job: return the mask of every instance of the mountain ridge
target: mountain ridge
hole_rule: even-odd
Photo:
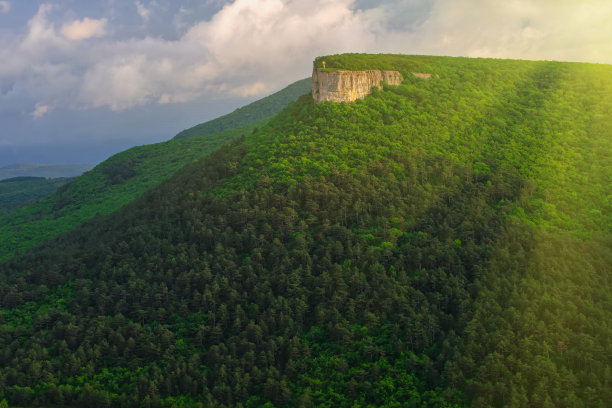
[[[309,77],[295,82],[276,92],[252,103],[236,109],[231,113],[224,115],[204,123],[182,131],[175,136],[175,139],[181,139],[196,136],[200,136],[246,125],[256,122],[263,124],[265,120],[270,118],[278,113],[299,96],[309,91],[311,81]]]

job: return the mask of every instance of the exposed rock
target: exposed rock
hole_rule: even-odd
[[[312,78],[312,91],[313,99],[318,103],[325,101],[344,102],[352,102],[358,99],[362,99],[369,94],[374,86],[380,86],[381,81],[391,85],[399,85],[403,80],[401,73],[397,71],[385,71],[375,70],[357,71],[341,70],[330,72],[325,72],[320,68],[314,68]]]
[[[423,79],[426,81],[430,79],[433,75],[434,74],[428,73],[424,73],[414,72],[410,72],[415,76]],[[435,78],[439,78],[439,74],[438,76],[436,73]]]
[[[423,79],[426,80],[430,79],[432,75],[431,73],[425,73],[413,72],[411,73],[415,76]]]

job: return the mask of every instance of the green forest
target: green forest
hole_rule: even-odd
[[[15,177],[6,179],[0,180],[0,214],[22,207],[37,200],[45,197],[53,193],[60,187],[69,182],[72,178],[53,178],[49,179],[41,177]]]
[[[176,140],[149,145],[135,147],[115,155],[71,182],[62,186],[53,194],[33,204],[8,213],[0,213],[0,260],[11,258],[19,251],[32,247],[67,232],[98,215],[108,215],[112,213],[169,177],[187,163],[206,156],[223,145],[232,141],[251,129],[238,128],[200,138]]]
[[[612,399],[612,155],[612,65],[420,56],[348,54],[316,58],[315,68],[324,60],[328,69],[397,69],[405,76],[400,86],[386,86],[353,103],[316,103],[306,94],[264,124],[223,144],[208,135],[155,145],[155,154],[172,161],[171,147],[186,142],[197,154],[161,169],[156,183],[139,185],[140,194],[53,233],[31,227],[28,246],[18,234],[0,264],[0,406],[94,407],[607,407]],[[52,198],[71,192],[63,206],[56,201],[41,202],[0,218],[2,228],[18,219],[24,231],[44,219],[49,223],[72,204],[85,174]],[[123,153],[134,161],[108,161],[92,171],[103,185],[122,187],[136,177],[139,162],[136,150]],[[428,82],[410,72],[434,73]]]

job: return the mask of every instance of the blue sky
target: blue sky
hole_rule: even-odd
[[[343,52],[378,52],[599,62],[612,64],[612,3],[608,1],[540,0],[306,0],[185,0],[102,0],[93,2],[78,0],[0,0],[0,166],[16,162],[95,163],[129,146],[166,140],[182,129],[220,115],[277,90],[310,74],[312,60],[319,55]]]

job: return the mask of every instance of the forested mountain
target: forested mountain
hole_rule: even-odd
[[[183,131],[175,139],[196,138],[192,140],[173,140],[166,142],[135,147],[113,156],[44,201],[0,217],[0,260],[9,258],[17,252],[67,232],[98,214],[107,216],[169,177],[177,170],[189,162],[204,157],[221,146],[243,136],[264,125],[270,118],[310,89],[310,79],[298,81],[271,95],[238,109],[231,113]],[[0,169],[0,175],[21,174],[25,171],[34,174],[60,174],[67,171],[75,171],[75,166],[45,165],[14,165]],[[45,197],[52,193],[47,187],[35,192],[30,188],[28,196]],[[14,199],[13,191],[6,190],[5,202]],[[13,211],[18,206],[2,207]],[[33,188],[35,183],[30,182],[28,186]],[[0,207],[4,199],[0,196]],[[3,191],[0,185],[0,195]]]
[[[388,86],[353,104],[316,103],[306,94],[256,131],[185,167],[109,217],[96,217],[80,227],[0,265],[0,398],[21,406],[144,407],[174,406],[315,407],[393,406],[436,407],[606,407],[612,399],[612,199],[610,188],[612,181],[612,66],[588,64],[392,55],[345,55],[324,57],[329,69],[399,69],[406,80],[400,86]],[[410,72],[433,73],[429,82],[413,76]]]
[[[70,178],[53,178],[49,179],[41,177],[17,177],[0,180],[0,214],[7,212],[26,205],[38,199],[43,198],[51,194],[71,180]]]

